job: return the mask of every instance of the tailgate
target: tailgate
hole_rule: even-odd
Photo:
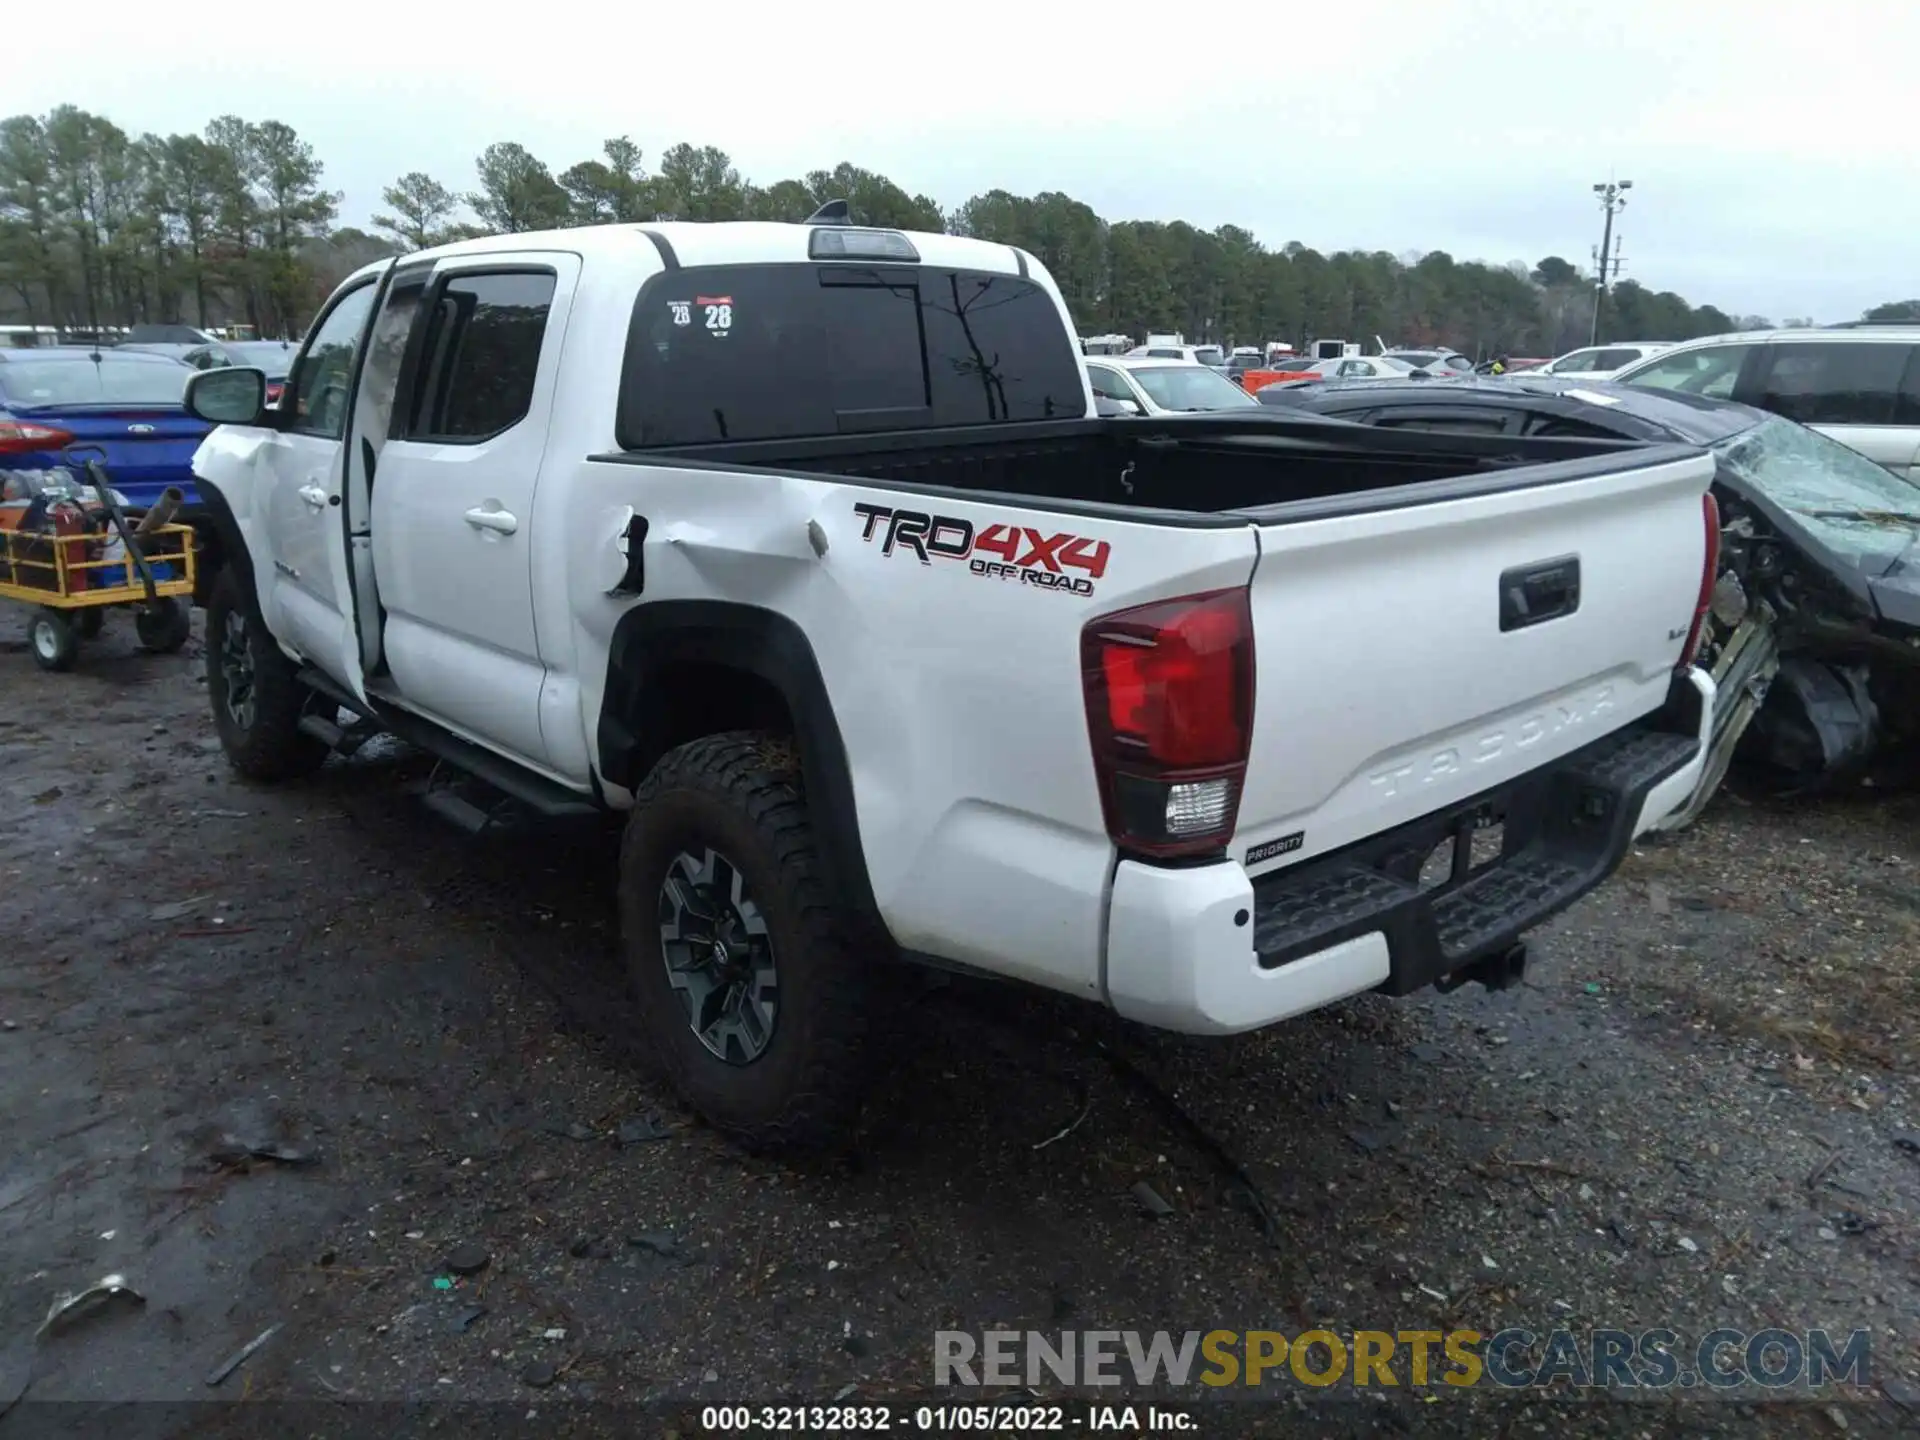
[[[1620,457],[1547,465],[1392,491],[1388,508],[1335,513],[1260,516],[1260,557],[1250,586],[1257,662],[1254,733],[1233,851],[1254,873],[1321,854],[1471,797],[1548,763],[1663,705],[1698,597],[1704,549],[1702,498],[1713,474],[1710,456],[1663,445]]]

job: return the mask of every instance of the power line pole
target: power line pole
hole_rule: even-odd
[[[1597,278],[1595,285],[1590,345],[1598,344],[1600,299],[1604,291],[1619,280],[1624,261],[1621,253],[1623,236],[1617,232],[1613,238],[1611,257],[1606,256],[1596,247],[1591,253]]]
[[[1610,268],[1618,264],[1613,257],[1613,229],[1615,214],[1626,206],[1625,192],[1632,188],[1631,180],[1596,183],[1591,187],[1599,199],[1605,215],[1602,240],[1600,244],[1597,286],[1589,345],[1597,345],[1604,306],[1608,288]]]

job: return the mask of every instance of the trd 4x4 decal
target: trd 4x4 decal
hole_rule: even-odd
[[[1082,596],[1094,594],[1093,581],[1103,577],[1111,554],[1110,542],[1065,533],[1047,534],[1032,527],[995,523],[978,532],[970,520],[857,502],[853,511],[863,519],[862,541],[872,542],[879,536],[883,556],[905,549],[929,566],[937,559],[967,560],[970,573]]]

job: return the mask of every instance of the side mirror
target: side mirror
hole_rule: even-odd
[[[1142,412],[1138,403],[1131,400],[1120,400],[1102,396],[1096,396],[1096,412],[1101,417],[1139,416]]]
[[[183,401],[189,415],[213,424],[255,425],[262,423],[266,410],[267,381],[263,371],[256,368],[234,366],[196,373],[187,380]]]

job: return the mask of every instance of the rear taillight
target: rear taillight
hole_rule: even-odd
[[[0,419],[0,453],[21,453],[60,449],[73,442],[73,435],[68,431],[54,427]]]
[[[1250,745],[1254,705],[1254,641],[1248,590],[1240,588],[1157,602],[1094,619],[1082,633],[1083,680],[1095,766],[1108,834],[1121,849],[1155,857],[1185,856],[1220,851],[1234,831]]]
[[[1718,577],[1721,525],[1717,502],[1709,491],[1703,497],[1704,551],[1700,584],[1694,615],[1677,669],[1684,671],[1691,666],[1699,650]]]

